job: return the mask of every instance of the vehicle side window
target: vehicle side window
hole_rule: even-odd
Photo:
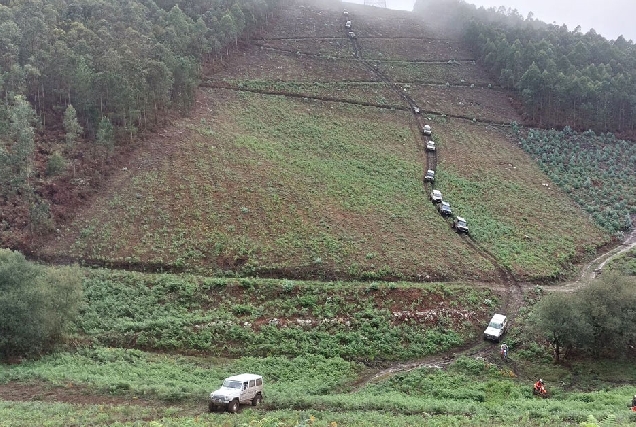
[[[250,388],[255,386],[255,382],[254,380],[250,380],[249,386]]]
[[[257,386],[261,386],[262,384],[262,380],[263,379],[260,378],[256,379],[256,384]]]
[[[246,390],[248,385],[248,382],[244,382],[243,385],[243,390]]]

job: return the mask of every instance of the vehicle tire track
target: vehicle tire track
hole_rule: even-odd
[[[499,277],[499,282],[505,284],[507,289],[505,301],[502,308],[507,312],[516,313],[520,307],[523,299],[523,293],[521,287],[512,273],[508,268],[500,263],[496,256],[476,242],[470,235],[463,239],[465,243],[486,260],[495,268]],[[351,39],[354,43],[356,51],[356,56],[376,75],[403,98],[410,108],[418,125],[419,130],[423,129],[422,116],[422,112],[419,108],[417,103],[402,87],[391,81],[389,77],[376,66],[367,61],[362,58],[360,46],[357,39]],[[437,151],[427,151],[426,160],[426,168],[431,170],[436,171],[437,163]],[[425,147],[429,138],[422,134],[420,135]]]
[[[360,390],[368,384],[385,378],[400,372],[406,372],[423,367],[443,368],[451,363],[457,351],[464,354],[473,355],[492,351],[492,347],[480,341],[468,343],[464,346],[454,350],[454,352],[433,356],[420,360],[394,364],[389,367],[362,378],[356,385],[355,391]],[[514,320],[523,302],[523,291],[510,269],[500,263],[496,256],[484,248],[471,236],[462,236],[464,242],[485,260],[494,267],[499,277],[498,283],[504,284],[505,290],[505,295],[501,310],[508,316],[510,323]],[[437,166],[437,150],[431,151],[425,148],[429,138],[422,133],[423,125],[422,113],[429,114],[420,110],[416,101],[399,85],[395,83],[374,64],[362,58],[360,46],[357,39],[353,39],[356,58],[360,59],[366,67],[402,97],[414,116],[420,137],[426,151],[426,168],[435,171]],[[461,117],[468,120],[477,121],[475,118]],[[427,182],[423,179],[425,187]],[[431,183],[431,189],[435,185]]]

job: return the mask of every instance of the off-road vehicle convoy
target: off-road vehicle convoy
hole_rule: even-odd
[[[240,404],[249,404],[256,406],[261,404],[263,397],[263,380],[262,376],[248,373],[238,375],[229,377],[224,380],[222,387],[216,390],[210,394],[209,411],[212,412],[220,408],[224,408],[229,412],[235,413],[238,411]]]

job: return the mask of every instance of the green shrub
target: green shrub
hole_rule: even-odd
[[[48,159],[46,166],[46,175],[51,177],[60,174],[66,167],[66,162],[63,156],[58,152],[54,152]]]
[[[7,358],[13,356],[33,356],[52,349],[62,339],[62,334],[71,320],[75,317],[82,301],[81,272],[75,267],[46,268],[27,261],[21,253],[0,249],[0,311],[2,318],[0,325],[0,358]]]

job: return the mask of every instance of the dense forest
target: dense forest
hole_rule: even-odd
[[[570,31],[567,27],[544,23],[533,18],[532,13],[524,18],[515,10],[502,7],[486,9],[455,0],[418,0],[413,11],[427,16],[443,16],[443,23],[447,30],[459,33],[474,52],[477,58],[487,69],[502,87],[516,90],[522,101],[529,123],[544,128],[569,126],[574,129],[585,130],[591,129],[597,132],[614,132],[633,139],[636,122],[636,45],[620,36],[615,40],[607,40],[593,30],[583,34],[579,27]]]
[[[0,103],[0,206],[10,208],[0,210],[0,242],[16,247],[18,242],[9,242],[1,235],[13,228],[33,232],[49,230],[53,225],[49,198],[43,196],[46,179],[68,172],[75,178],[77,165],[90,163],[103,164],[113,152],[115,142],[132,138],[139,132],[154,127],[167,112],[177,110],[185,112],[193,105],[202,63],[222,56],[243,37],[248,37],[268,20],[278,0],[190,0],[186,1],[158,0],[0,0],[0,88],[2,96]]]

